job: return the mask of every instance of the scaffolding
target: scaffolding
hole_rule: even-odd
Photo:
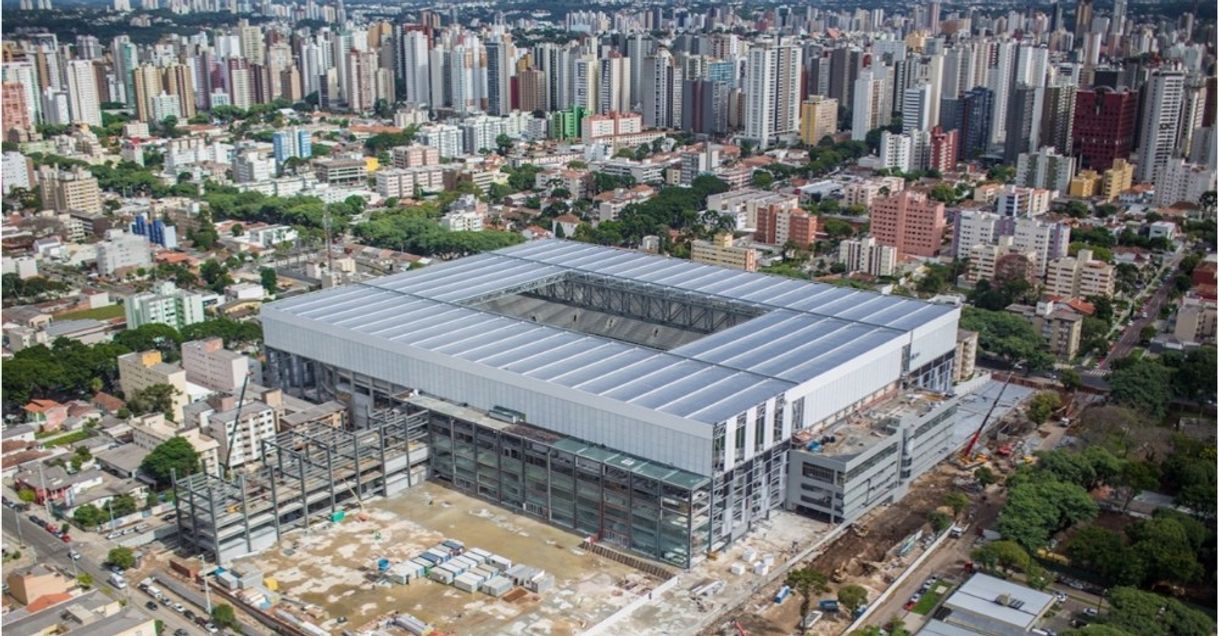
[[[423,414],[409,414],[396,406],[371,413],[366,427],[356,430],[341,430],[317,422],[261,441],[261,467],[255,471],[225,477],[200,473],[174,480],[175,512],[181,545],[199,551],[221,565],[234,558],[265,549],[278,542],[285,533],[301,528],[307,531],[313,523],[338,519],[337,513],[361,507],[369,497],[390,496],[427,480],[427,420]]]

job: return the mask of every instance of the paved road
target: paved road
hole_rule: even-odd
[[[1173,255],[1172,259],[1165,268],[1160,270],[1150,284],[1156,287],[1152,297],[1140,306],[1132,306],[1129,313],[1135,317],[1139,311],[1145,311],[1145,318],[1135,318],[1132,323],[1122,333],[1119,339],[1110,352],[1098,365],[1098,369],[1106,371],[1113,360],[1126,357],[1139,343],[1141,330],[1158,319],[1159,311],[1168,298],[1171,285],[1159,283],[1159,277],[1164,272],[1173,274],[1188,251],[1180,250]]]
[[[166,636],[181,628],[193,635],[206,633],[169,608],[162,607],[155,611],[148,611],[144,605],[150,598],[133,587],[139,581],[130,581],[125,589],[119,590],[109,584],[108,579],[110,572],[100,565],[100,561],[89,554],[97,551],[98,545],[87,548],[70,543],[66,543],[29,520],[29,514],[37,514],[44,519],[49,517],[41,508],[21,513],[7,507],[2,509],[4,533],[23,544],[26,550],[32,550],[40,557],[40,562],[54,566],[74,576],[80,573],[87,573],[92,577],[95,587],[112,597],[126,599],[144,613],[164,622],[166,627]],[[81,554],[81,559],[71,560],[68,552],[75,547]]]

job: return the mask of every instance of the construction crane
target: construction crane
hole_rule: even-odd
[[[233,427],[226,435],[227,441],[223,465],[224,476],[231,479],[231,472],[230,463],[233,446],[235,445],[235,438],[240,422],[241,411],[244,404],[246,390],[249,380],[249,373],[246,373],[242,383],[233,423]]]
[[[972,460],[976,446],[989,420],[1000,401],[1007,387],[1010,383],[1013,373],[1008,373],[1006,380],[1003,384],[979,426],[960,455],[961,462],[966,464]],[[1012,372],[1018,369],[1022,363],[1016,363],[1013,367]]]

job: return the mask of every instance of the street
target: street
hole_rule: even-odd
[[[66,543],[29,520],[29,513],[47,517],[39,507],[31,508],[31,512],[21,513],[5,506],[2,514],[4,533],[23,546],[23,550],[31,550],[38,555],[40,562],[57,568],[71,576],[86,572],[92,577],[94,588],[114,598],[123,598],[142,612],[164,622],[167,636],[181,628],[192,634],[202,634],[207,633],[170,608],[162,607],[155,611],[146,610],[145,603],[152,599],[135,587],[139,580],[128,580],[128,586],[121,590],[114,588],[108,581],[110,572],[101,565],[107,545]],[[69,557],[69,551],[74,548],[80,552],[82,558],[74,560]]]
[[[1175,272],[1187,251],[1181,250],[1175,253],[1170,262],[1156,274],[1156,279],[1150,284],[1158,286],[1149,300],[1140,306],[1135,302],[1130,308],[1130,316],[1134,318],[1131,324],[1125,328],[1120,337],[1109,353],[1096,367],[1103,372],[1108,369],[1113,360],[1126,357],[1138,345],[1142,329],[1158,320],[1160,309],[1166,301],[1170,290],[1169,285],[1157,283],[1159,277],[1165,272],[1170,275]],[[1138,318],[1138,312],[1143,311],[1144,306],[1144,318]]]

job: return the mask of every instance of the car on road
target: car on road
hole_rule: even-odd
[[[208,622],[202,626],[210,633],[214,634],[219,631],[216,625],[212,622]]]
[[[69,558],[73,560],[78,560],[81,558],[81,554],[77,550],[71,549],[68,553]]]
[[[145,603],[145,607],[150,610],[154,611],[158,610],[158,606],[155,602],[151,601],[149,601]]]
[[[1061,603],[1065,603],[1068,598],[1067,594],[1063,592],[1056,592],[1054,595],[1056,600]]]
[[[186,611],[186,608],[180,603],[175,602],[171,605],[176,612],[182,613]]]
[[[194,612],[190,609],[186,609],[183,613],[183,615],[187,620],[194,621],[196,620],[196,616]]]
[[[40,527],[45,527],[45,522],[37,515],[30,515],[28,518],[31,522]]]
[[[205,626],[209,622],[209,618],[206,616],[196,616],[192,619],[198,626]]]
[[[1097,609],[1092,607],[1088,607],[1083,610],[1084,614],[1089,617],[1097,617],[1099,613]]]
[[[179,628],[174,631],[174,636],[189,636],[189,632],[183,628]]]

